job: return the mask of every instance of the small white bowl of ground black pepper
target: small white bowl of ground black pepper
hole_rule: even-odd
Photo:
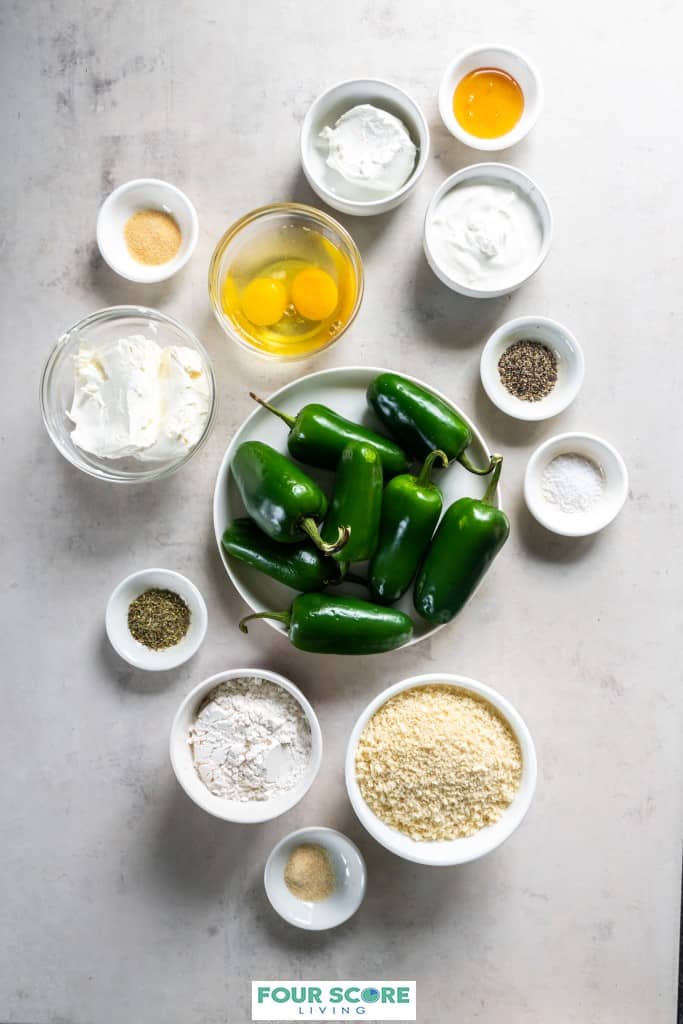
[[[567,408],[576,397],[582,385],[584,376],[584,357],[580,346],[573,334],[558,322],[546,317],[525,316],[506,322],[491,335],[482,352],[480,367],[482,384],[487,395],[497,408],[514,418],[527,421],[540,421],[556,416]]]
[[[169,670],[180,666],[192,657],[200,647],[206,633],[208,618],[205,602],[197,587],[187,578],[174,571],[158,568],[151,568],[134,573],[124,579],[113,591],[108,601],[105,618],[107,636],[119,656],[136,668],[151,671]]]

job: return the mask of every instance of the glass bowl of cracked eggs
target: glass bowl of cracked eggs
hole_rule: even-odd
[[[160,479],[177,471],[191,459],[206,441],[214,422],[216,406],[215,381],[211,361],[200,341],[179,321],[156,310],[139,306],[121,306],[104,308],[77,322],[60,337],[45,365],[39,391],[44,424],[56,448],[74,467],[103,481],[134,484]]]

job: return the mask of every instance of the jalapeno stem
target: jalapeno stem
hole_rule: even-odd
[[[260,613],[254,613],[242,618],[239,623],[239,628],[244,634],[248,633],[248,629],[246,623],[254,619],[275,619],[283,623],[287,629],[289,628],[291,616],[289,611],[278,612],[274,611],[268,611]]]
[[[489,463],[485,469],[475,467],[470,461],[463,451],[457,458],[457,461],[469,472],[476,475],[484,476],[489,474],[495,467],[494,456],[490,456]]]
[[[270,412],[277,416],[292,429],[295,426],[296,418],[291,416],[276,408],[252,392],[249,392],[250,397]]]
[[[441,462],[443,468],[447,468],[449,464],[448,456],[442,450],[436,449],[428,455],[423,464],[416,479],[417,486],[426,486],[430,484],[431,480],[431,474],[433,469],[434,463],[437,459]]]
[[[336,541],[329,543],[324,541],[321,537],[317,523],[311,517],[306,517],[299,522],[299,526],[311,540],[317,548],[325,554],[332,554],[342,549],[349,539],[351,532],[350,527],[346,526],[338,528],[338,536]]]
[[[492,469],[492,474],[488,483],[487,488],[482,500],[486,504],[491,504],[494,495],[498,485],[502,469],[503,457],[499,455],[491,455]]]

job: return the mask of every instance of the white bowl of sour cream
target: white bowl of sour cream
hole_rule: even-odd
[[[425,168],[429,151],[429,132],[424,115],[415,101],[395,84],[378,79],[358,79],[338,83],[325,91],[311,105],[302,124],[300,146],[302,167],[308,183],[320,198],[335,209],[346,214],[369,216],[387,212],[402,203],[415,188]]]
[[[426,213],[424,227],[424,250],[429,265],[438,278],[451,289],[465,296],[483,298],[502,296],[517,289],[536,273],[548,255],[552,239],[552,215],[547,199],[535,182],[519,169],[506,164],[480,163],[463,168],[446,179],[434,194]]]

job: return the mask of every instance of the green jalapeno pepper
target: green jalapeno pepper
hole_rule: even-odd
[[[250,397],[284,421],[290,429],[288,440],[288,449],[293,457],[307,464],[326,469],[336,469],[343,450],[349,442],[353,441],[365,444],[375,449],[380,456],[384,473],[387,478],[409,469],[409,461],[405,454],[395,442],[367,428],[348,420],[327,407],[319,404],[309,404],[303,407],[296,416],[287,415],[250,391]]]
[[[288,611],[255,613],[242,619],[239,624],[241,630],[246,633],[248,621],[259,618],[271,618],[281,621],[287,628],[290,640],[294,647],[311,653],[350,655],[362,655],[380,653],[392,650],[405,644],[412,637],[413,623],[409,616],[400,611],[353,598],[310,593],[297,596]]]
[[[231,468],[247,512],[261,530],[274,540],[281,543],[300,542],[308,537],[322,552],[330,554],[343,546],[348,539],[349,529],[342,528],[334,542],[328,543],[322,540],[317,526],[327,512],[327,499],[321,488],[298,467],[270,446],[258,441],[247,441],[239,446],[233,458]]]
[[[437,450],[429,454],[417,476],[407,474],[394,477],[384,489],[378,546],[369,566],[369,585],[372,598],[383,604],[393,604],[406,592],[415,575],[441,515],[443,500],[440,490],[431,480],[431,474],[435,461],[440,460],[443,466],[448,466],[448,459],[444,452]]]
[[[310,544],[283,545],[273,540],[261,531],[249,518],[243,517],[233,521],[222,535],[222,546],[229,556],[248,565],[283,584],[301,592],[313,592],[323,590],[327,585],[339,583],[343,576],[342,567],[330,557],[325,555]]]
[[[473,440],[471,430],[458,414],[436,395],[410,380],[397,374],[388,372],[379,375],[372,381],[367,390],[367,400],[392,435],[411,456],[423,459],[433,450],[443,450],[450,461],[457,460],[470,472],[480,475],[487,475],[493,468],[492,462],[484,469],[476,468],[469,460],[465,452]]]
[[[493,456],[494,469],[483,499],[461,498],[449,507],[438,527],[418,574],[414,590],[414,607],[422,618],[435,625],[448,622],[462,609],[509,536],[509,520],[505,513],[490,504],[498,484],[502,465],[502,456]]]
[[[383,480],[381,459],[375,449],[365,444],[352,442],[344,448],[337,470],[331,502],[321,532],[324,541],[332,542],[342,527],[347,526],[350,531],[349,539],[340,552],[333,554],[334,558],[345,563],[364,561],[370,558],[377,544],[382,501]]]

